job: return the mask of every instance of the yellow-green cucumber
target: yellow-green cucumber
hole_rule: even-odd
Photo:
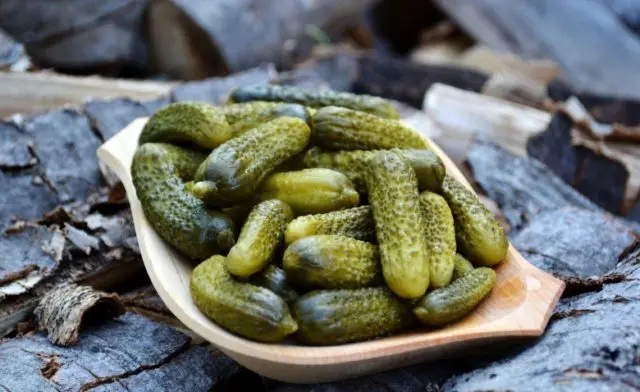
[[[302,238],[317,235],[337,235],[349,237],[364,241],[372,242],[376,241],[375,229],[372,212],[370,206],[361,206],[348,209],[321,214],[307,215],[301,216],[296,218],[289,223],[285,232],[285,244],[289,245]]]
[[[422,210],[424,221],[424,226],[430,269],[430,287],[435,288],[439,288],[448,285],[451,281],[455,263],[454,259],[456,252],[456,243],[454,223],[452,213],[443,197],[437,194],[427,191],[420,194],[420,203]]]
[[[306,122],[310,127],[311,123],[311,115],[309,110],[302,105],[294,104],[288,104],[273,102],[255,102],[232,104],[225,106],[221,106],[220,109],[233,130],[233,137],[236,137],[264,123],[280,117],[294,117],[299,118]]]
[[[456,254],[454,259],[455,263],[452,279],[454,281],[465,275],[474,269],[474,265],[461,255],[457,253]]]

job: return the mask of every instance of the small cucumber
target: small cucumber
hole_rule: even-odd
[[[190,289],[194,303],[202,313],[224,328],[238,335],[261,342],[278,342],[296,331],[298,327],[291,315],[288,307],[284,300],[270,290],[247,283],[236,282],[226,270],[224,257],[217,255],[211,257],[194,268],[191,278]]]
[[[302,238],[317,235],[339,235],[353,238],[364,241],[375,242],[375,229],[372,212],[370,206],[361,206],[344,210],[321,214],[300,216],[289,223],[285,232],[285,244],[288,245]]]
[[[308,289],[353,289],[378,285],[383,282],[379,262],[379,255],[377,246],[366,242],[347,237],[332,235],[318,235],[303,238],[293,243],[285,250],[283,258],[283,267],[293,284]]]
[[[473,264],[466,259],[460,254],[456,253],[455,258],[455,264],[452,279],[454,281],[465,275],[474,269]]]
[[[448,175],[443,182],[442,195],[447,201],[453,214],[455,225],[457,247],[459,252],[475,265],[480,266],[493,266],[505,258],[508,247],[508,241],[502,227],[492,214],[482,203],[474,193]]]
[[[469,272],[446,287],[437,289],[429,293],[417,303],[419,304],[414,308],[414,313],[423,324],[434,327],[442,326],[452,323],[461,319],[473,310],[490,292],[496,281],[496,274],[492,269],[485,267],[479,267]]]
[[[295,304],[293,308],[294,317],[298,324],[299,328],[297,336],[302,342],[317,345],[339,344],[370,339],[390,334],[404,329],[414,324],[414,319],[409,306],[395,296],[387,288],[377,287],[351,290],[323,290],[311,292],[301,297]]]
[[[209,149],[214,148],[232,138],[233,132],[224,115],[217,107],[201,102],[181,102],[171,104],[157,111],[149,120],[144,127],[139,138],[139,144],[152,142],[175,143],[186,143]]]
[[[399,148],[410,148],[425,149],[429,148],[428,143],[414,130],[404,125],[400,121],[382,118],[371,114],[333,106],[318,109],[313,116],[313,127],[312,144],[329,150],[363,150]]]
[[[456,253],[456,242],[453,216],[446,201],[439,195],[427,191],[420,194],[420,202],[424,219],[427,248],[427,253],[429,258],[430,272],[430,287],[437,288],[443,287],[449,284],[452,278],[452,274],[454,269],[454,257]]]
[[[156,143],[145,143],[136,150],[131,169],[134,186],[146,217],[157,232],[163,239],[190,258],[197,260],[202,260],[216,253],[224,253],[235,244],[235,226],[231,219],[221,212],[206,208],[203,202],[195,197],[188,191],[185,182],[192,178],[199,164],[203,161],[205,154],[170,144]]]
[[[405,160],[393,152],[379,152],[369,162],[365,177],[365,181],[373,213],[383,272],[386,283],[395,294],[403,298],[412,299],[422,297],[428,288],[430,268],[424,229],[424,220],[421,209],[416,177],[414,172]]]
[[[293,287],[289,284],[289,280],[284,270],[274,265],[269,265],[259,273],[252,276],[250,282],[255,285],[269,289],[283,299],[289,304],[291,304],[299,298],[299,295]]]
[[[323,213],[349,208],[359,205],[359,195],[351,182],[344,174],[330,169],[314,168],[288,172],[273,173],[264,180],[257,191],[257,196],[260,200],[277,199],[284,201],[290,205],[296,215],[301,215]]]
[[[276,249],[283,239],[286,226],[293,216],[291,209],[287,204],[279,200],[267,200],[257,205],[253,208],[240,232],[238,240],[228,253],[226,263],[227,268],[232,275],[241,278],[245,278],[263,269],[271,260]]]
[[[311,114],[304,106],[295,104],[284,104],[272,102],[251,102],[247,103],[233,104],[220,107],[220,109],[224,114],[227,121],[230,124],[233,131],[233,136],[236,137],[264,123],[280,117],[294,117],[302,119],[311,127]]]
[[[367,165],[367,160],[381,150],[366,151],[362,150],[344,151],[326,151],[322,150],[317,147],[312,147],[303,155],[303,164],[307,167],[322,167],[336,170],[342,172],[351,180],[358,191],[362,192],[366,191],[364,183],[364,171]],[[393,148],[391,150],[407,160],[416,174],[419,190],[424,190],[439,191],[445,175],[445,168],[442,162],[434,151],[422,149],[405,149]]]
[[[368,95],[358,95],[349,93],[333,91],[319,91],[289,86],[267,85],[258,85],[238,88],[230,94],[230,101],[236,103],[255,101],[269,101],[295,103],[315,108],[330,106],[339,106],[346,107],[351,109],[370,113],[377,116],[395,119],[400,117],[398,111],[391,102],[382,98]]]
[[[251,198],[263,179],[279,165],[304,149],[308,145],[310,130],[305,122],[297,118],[281,117],[261,125],[223,144],[214,150],[201,165],[195,175],[196,183],[191,190],[195,195],[210,205],[226,207],[244,202]]]

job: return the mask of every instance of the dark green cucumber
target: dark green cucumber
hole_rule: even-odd
[[[283,238],[287,223],[293,218],[293,212],[287,204],[279,200],[267,200],[257,205],[253,208],[240,232],[237,242],[231,249],[226,258],[227,268],[231,274],[237,277],[245,278],[263,269],[271,260],[273,255]]]
[[[298,327],[291,315],[288,307],[284,300],[270,290],[247,283],[242,283],[234,280],[225,268],[225,260],[223,256],[215,255],[200,264],[192,271],[190,289],[194,303],[200,311],[224,328],[238,335],[251,339],[264,342],[278,342],[296,331]]]
[[[235,244],[235,225],[225,214],[206,208],[203,202],[192,195],[186,188],[185,182],[192,178],[198,166],[203,161],[205,154],[169,144],[153,143],[145,143],[136,150],[131,169],[134,185],[146,217],[157,232],[164,240],[192,259],[202,260],[216,253],[224,253]]]
[[[266,288],[270,290],[279,296],[289,304],[291,304],[299,298],[299,295],[295,289],[290,285],[289,280],[284,270],[274,265],[269,265],[259,273],[252,276],[250,282],[255,285]]]
[[[195,175],[196,182],[192,189],[193,193],[208,204],[224,207],[242,203],[250,199],[265,177],[279,165],[300,152],[308,145],[310,130],[306,123],[298,118],[286,117],[281,117],[261,125],[225,143],[214,150],[201,165]]]
[[[285,232],[285,243],[288,245],[302,238],[317,235],[339,235],[353,238],[364,241],[372,242],[376,242],[375,229],[372,212],[370,206],[362,206],[344,210],[321,214],[300,216],[289,223]]]
[[[466,259],[461,255],[456,253],[454,260],[455,264],[452,279],[454,281],[465,275],[469,272],[473,270],[474,268],[473,264]]]
[[[420,200],[424,221],[425,236],[430,268],[430,287],[436,288],[443,287],[449,284],[452,278],[455,263],[454,259],[456,252],[456,242],[453,216],[444,198],[432,192],[426,191],[420,194]]]
[[[447,287],[437,289],[429,293],[417,303],[419,304],[414,308],[414,313],[423,324],[434,327],[443,326],[452,323],[461,319],[471,312],[490,292],[496,281],[496,274],[492,269],[485,267],[480,267],[469,272],[465,275],[454,281]]]
[[[224,115],[219,108],[203,102],[181,102],[171,104],[161,109],[154,114],[145,125],[139,138],[139,144],[152,142],[173,143],[184,143],[210,149],[214,148],[232,138],[233,132]]]
[[[353,289],[378,285],[383,282],[377,246],[366,242],[347,237],[332,235],[317,235],[300,239],[289,246],[284,253],[283,260],[283,268],[294,285],[308,289]]]
[[[508,241],[502,227],[492,214],[482,203],[474,193],[448,175],[443,182],[442,195],[447,201],[454,217],[457,247],[458,251],[476,266],[493,266],[505,258],[508,247]]]
[[[299,327],[297,336],[302,342],[317,345],[325,345],[340,344],[371,339],[400,331],[414,324],[415,320],[407,304],[395,296],[386,288],[377,287],[352,290],[323,290],[310,292],[297,300],[293,308],[294,317]]]
[[[256,101],[269,101],[294,103],[316,108],[328,106],[340,106],[364,112],[367,112],[377,116],[394,119],[399,118],[399,114],[397,110],[391,102],[382,98],[368,95],[358,95],[349,93],[333,91],[322,91],[312,90],[289,86],[265,85],[255,85],[257,86],[240,87],[233,91],[230,96],[230,101],[236,103]]]

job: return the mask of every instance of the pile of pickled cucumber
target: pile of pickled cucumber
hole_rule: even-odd
[[[228,105],[216,106],[198,102],[172,103],[152,116],[142,131],[131,169],[136,190],[147,218],[162,238],[198,265],[193,270],[190,287],[194,303],[207,317],[231,332],[256,341],[277,342],[289,337],[306,344],[328,345],[367,340],[422,326],[436,328],[458,321],[473,310],[490,292],[497,278],[491,267],[505,258],[508,243],[502,228],[474,194],[447,174],[443,163],[423,138],[400,122],[395,106],[382,98],[329,91],[321,92],[269,85],[238,88],[232,92]]]

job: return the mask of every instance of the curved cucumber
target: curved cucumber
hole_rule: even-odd
[[[452,279],[454,281],[465,275],[474,269],[473,264],[466,259],[461,255],[456,253],[454,260],[455,264]]]
[[[399,148],[410,148],[425,149],[429,148],[427,142],[414,130],[404,125],[400,121],[382,118],[371,114],[333,106],[318,109],[313,116],[313,127],[312,144],[329,150],[363,150]]]
[[[379,152],[371,159],[365,175],[365,181],[373,213],[383,272],[385,280],[390,289],[398,296],[409,299],[418,298],[424,295],[429,285],[429,260],[424,230],[424,221],[421,209],[415,173],[404,159],[392,152]]]
[[[214,254],[225,252],[235,244],[235,225],[226,215],[218,211],[207,209],[202,201],[194,197],[186,188],[185,182],[191,178],[199,164],[205,158],[204,154],[170,144],[146,143],[139,147],[136,151],[131,168],[134,186],[146,217],[157,232],[167,242],[192,259],[202,260]]]
[[[311,127],[311,114],[304,106],[295,104],[285,104],[273,102],[249,102],[229,105],[220,107],[220,109],[224,114],[227,121],[232,128],[234,137],[241,135],[247,131],[267,122],[280,117],[293,117],[302,119]]]
[[[267,200],[257,205],[253,208],[240,232],[238,240],[228,253],[226,260],[226,266],[230,273],[236,277],[245,278],[263,269],[270,261],[277,247],[283,239],[286,226],[293,216],[291,209],[287,204],[279,200]]]
[[[235,103],[255,101],[269,101],[295,103],[316,108],[327,106],[340,106],[373,114],[377,116],[388,118],[399,118],[399,113],[391,102],[382,98],[368,95],[358,95],[350,93],[331,91],[320,91],[305,89],[299,87],[270,85],[258,85],[237,88],[230,95],[230,101]]]
[[[260,272],[260,273],[253,275],[250,281],[254,285],[266,288],[270,290],[282,298],[289,304],[295,302],[299,297],[299,295],[293,287],[289,284],[289,280],[284,270],[274,265],[270,265]]]
[[[475,194],[451,177],[447,176],[443,182],[442,195],[447,201],[454,217],[457,247],[459,252],[477,266],[493,266],[505,258],[508,247],[508,241],[502,227],[492,214],[481,202]]]
[[[224,115],[217,107],[201,102],[180,102],[171,104],[157,111],[149,120],[144,127],[139,138],[139,144],[153,142],[194,144],[203,148],[212,149],[229,140],[233,136],[232,129],[226,120]]]
[[[370,206],[361,206],[343,210],[320,214],[300,216],[289,223],[285,232],[285,243],[288,245],[302,238],[317,235],[337,235],[349,237],[364,241],[375,242],[375,229],[372,212]]]
[[[297,118],[281,117],[261,125],[225,143],[214,150],[201,165],[195,175],[196,182],[192,189],[193,193],[208,204],[225,207],[241,203],[252,197],[254,192],[264,178],[280,164],[301,151],[308,145],[310,130],[304,121]]]
[[[270,290],[249,284],[235,281],[226,270],[224,257],[216,255],[199,264],[192,272],[190,288],[194,303],[203,313],[225,329],[244,337],[263,342],[277,342],[296,331],[298,327],[292,317],[284,300]]]
[[[417,303],[419,304],[414,308],[414,313],[423,324],[436,327],[446,325],[459,320],[472,311],[490,292],[496,281],[496,274],[491,268],[481,267],[473,270],[453,282],[448,286],[443,288],[437,289],[429,293]]]
[[[314,168],[288,172],[273,173],[264,180],[257,191],[258,198],[262,200],[273,199],[279,199],[290,205],[296,215],[302,215],[329,212],[357,206],[359,202],[359,195],[351,182],[344,174],[330,169]]]
[[[290,279],[295,285],[309,289],[349,289],[373,286],[382,283],[382,276],[379,263],[379,255],[377,246],[366,242],[347,237],[332,235],[318,235],[303,238],[293,243],[285,250],[283,258],[283,267]]]
[[[454,258],[456,251],[456,243],[453,217],[445,199],[436,194],[427,191],[420,194],[420,202],[424,219],[427,249],[429,259],[430,271],[430,286],[434,288],[444,287],[449,284],[452,278],[455,263]]]

